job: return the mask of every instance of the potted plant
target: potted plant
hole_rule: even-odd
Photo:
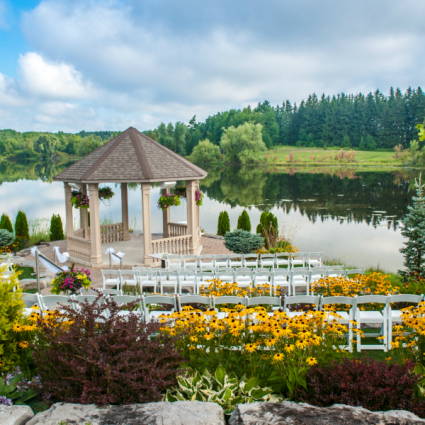
[[[177,195],[169,193],[165,193],[159,197],[158,202],[158,207],[162,209],[165,209],[171,206],[176,206],[180,205],[180,197]]]
[[[72,205],[76,208],[89,208],[89,200],[88,196],[79,191],[72,191],[71,201]]]
[[[196,190],[195,193],[195,199],[196,205],[201,206],[203,202],[204,193],[199,190]]]
[[[99,199],[103,200],[107,200],[112,198],[114,196],[114,192],[112,190],[109,186],[105,186],[107,187],[99,188]]]
[[[89,288],[92,282],[91,278],[91,274],[90,270],[84,269],[77,269],[72,266],[70,270],[65,271],[57,273],[54,279],[51,284],[51,292],[54,294],[66,293],[69,294],[75,294],[79,292],[82,288],[86,289]]]

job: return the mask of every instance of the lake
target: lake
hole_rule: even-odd
[[[228,210],[232,227],[236,226],[238,215],[247,208],[254,230],[258,223],[261,212],[267,208],[277,215],[281,233],[290,239],[300,251],[321,251],[326,258],[338,260],[350,265],[362,267],[378,267],[394,272],[402,266],[402,257],[399,251],[403,243],[399,223],[411,199],[415,172],[407,170],[390,172],[358,171],[343,169],[310,172],[293,169],[278,173],[267,173],[260,170],[230,170],[224,173],[211,172],[202,185],[205,195],[201,213],[201,226],[206,233],[215,233],[219,211]],[[60,170],[56,169],[46,171],[46,166],[27,166],[21,167],[21,173],[14,173],[12,178],[8,178],[9,173],[0,173],[0,213],[8,213],[13,220],[19,209],[26,212],[33,226],[47,226],[51,214],[58,213],[64,218],[64,196],[63,183],[51,181],[51,177]],[[130,227],[140,231],[141,223],[141,199],[139,187],[130,187],[129,194]],[[119,221],[120,215],[119,187],[111,184],[116,196],[101,204],[101,217],[104,222]],[[161,210],[156,206],[160,188],[155,186],[152,196],[152,218],[153,232],[161,232],[162,220]],[[171,221],[184,221],[186,217],[184,197],[181,205],[171,209]]]

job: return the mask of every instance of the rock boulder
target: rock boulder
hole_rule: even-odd
[[[384,412],[373,412],[363,408],[337,404],[330,407],[322,407],[314,406],[304,403],[298,403],[287,401],[279,403],[255,403],[238,405],[234,412],[232,413],[229,424],[232,425],[425,425],[425,420],[421,419],[413,413],[401,410],[395,410]]]
[[[28,420],[32,418],[34,415],[30,407],[17,405],[11,406],[6,406],[2,405],[0,408],[0,425],[22,425],[26,424]]]
[[[211,403],[180,401],[182,402],[161,402],[153,403],[98,407],[94,405],[87,405],[63,403],[55,403],[49,410],[40,413],[33,417],[26,425],[57,425],[62,422],[68,425],[79,425],[88,423],[91,425],[225,425],[223,409],[215,403]]]

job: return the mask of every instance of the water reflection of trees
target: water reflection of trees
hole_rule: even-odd
[[[359,223],[364,222],[373,226],[384,226],[396,229],[398,219],[404,214],[412,195],[409,185],[414,175],[404,172],[358,172],[342,178],[335,174],[313,174],[305,172],[285,173],[265,173],[259,170],[245,170],[241,169],[222,173],[221,177],[204,189],[209,197],[233,206],[238,205],[246,206],[256,204],[260,209],[279,207],[288,213],[295,210],[308,217],[311,222],[330,220]]]

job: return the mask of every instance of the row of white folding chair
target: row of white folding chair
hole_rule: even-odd
[[[225,256],[221,255],[217,255],[190,257],[176,257],[166,257],[166,263],[167,267],[173,267],[187,269],[212,270],[216,268],[235,267],[287,267],[287,268],[300,266],[317,267],[322,266],[322,261],[320,253],[315,253],[315,257],[308,253],[277,253],[275,254],[232,254]]]

